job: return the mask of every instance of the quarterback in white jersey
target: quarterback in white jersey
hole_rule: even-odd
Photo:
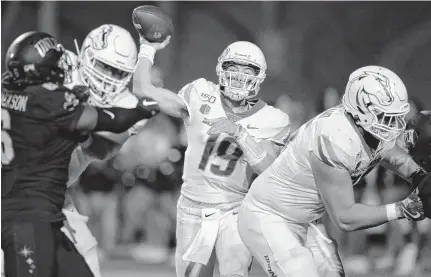
[[[134,74],[134,93],[140,96],[145,96],[158,102],[161,111],[173,116],[183,118],[187,133],[188,145],[185,157],[183,184],[177,210],[177,231],[176,268],[177,276],[212,276],[216,261],[221,276],[247,276],[251,262],[251,254],[239,238],[236,221],[238,208],[249,188],[251,174],[253,170],[259,173],[271,163],[285,144],[290,132],[290,122],[287,114],[267,104],[256,97],[261,84],[265,77],[266,65],[265,57],[260,49],[252,43],[243,41],[236,42],[228,46],[219,58],[216,70],[219,77],[219,85],[204,79],[199,79],[184,86],[178,94],[162,89],[152,87],[149,81],[149,74],[155,51],[163,48],[169,41],[150,44],[141,38],[141,48],[137,68]]]
[[[405,116],[409,110],[407,91],[401,79],[390,70],[376,66],[367,66],[357,70],[350,75],[342,105],[328,110],[306,123],[295,132],[284,150],[271,166],[254,181],[249,192],[243,201],[238,219],[238,227],[241,238],[261,265],[266,269],[269,276],[319,277],[323,275],[321,267],[326,267],[326,273],[339,272],[333,276],[344,276],[335,243],[330,241],[322,247],[328,251],[327,260],[322,263],[314,261],[312,253],[306,243],[308,226],[319,220],[326,211],[335,225],[344,232],[373,227],[389,221],[406,217],[415,220],[424,219],[422,205],[413,194],[404,200],[385,206],[370,206],[354,202],[353,186],[378,163],[390,168],[416,186],[423,173],[420,168],[405,151],[396,145],[396,139],[405,129]]]
[[[130,82],[137,58],[137,48],[134,40],[128,31],[118,26],[110,24],[105,24],[91,31],[85,39],[78,56],[72,52],[67,50],[60,62],[66,72],[65,85],[70,88],[77,86],[87,86],[90,93],[88,103],[93,106],[111,108],[111,107],[132,108],[136,107],[138,100],[136,96],[132,94],[126,86]],[[68,220],[68,225],[63,226],[62,231],[74,242],[77,249],[86,260],[94,275],[101,276],[97,254],[97,242],[86,225],[88,218],[78,213],[73,204],[70,195],[67,195],[63,212]],[[68,187],[72,185],[91,162],[97,159],[107,157],[106,149],[101,153],[93,149],[102,140],[113,141],[112,146],[122,144],[132,135],[138,132],[145,123],[145,120],[139,122],[128,131],[122,134],[115,134],[107,132],[99,132],[95,134],[87,141],[75,149],[72,155],[69,167],[69,178]]]

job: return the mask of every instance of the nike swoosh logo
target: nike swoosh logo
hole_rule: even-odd
[[[110,116],[112,120],[113,119],[115,118],[115,114],[111,112],[104,109],[103,108],[103,112],[104,112]]]
[[[251,126],[249,123],[246,128],[249,129],[260,129],[257,127]]]
[[[142,101],[142,105],[145,106],[149,106],[159,104],[155,101],[149,101],[145,99]]]
[[[237,211],[232,213],[234,214],[232,215],[236,215],[240,212]]]
[[[421,217],[421,214],[420,213],[416,211],[416,213],[414,214],[410,213],[407,209],[404,208],[404,205],[403,207],[404,213],[408,215],[408,216],[412,218],[417,219]]]
[[[216,213],[214,212],[215,213],[205,214],[205,217],[208,217]]]

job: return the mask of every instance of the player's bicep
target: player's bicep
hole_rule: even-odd
[[[331,218],[335,223],[340,222],[341,214],[344,211],[348,209],[355,203],[353,187],[349,171],[345,168],[335,166],[321,160],[318,153],[311,151],[309,154],[309,159],[316,185],[320,195]]]

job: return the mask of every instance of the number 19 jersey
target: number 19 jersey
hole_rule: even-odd
[[[194,201],[215,204],[231,203],[242,201],[249,188],[252,170],[243,156],[243,152],[233,137],[223,134],[215,136],[210,136],[206,133],[211,127],[209,120],[222,117],[226,117],[245,128],[256,141],[270,140],[283,146],[289,135],[290,123],[288,115],[258,99],[249,110],[242,113],[231,114],[225,111],[221,101],[222,96],[218,85],[204,79],[199,79],[183,87],[179,94],[185,102],[189,112],[189,117],[185,120],[188,142],[188,147],[185,154],[182,195]]]

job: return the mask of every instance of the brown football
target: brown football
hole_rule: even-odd
[[[164,12],[158,7],[149,5],[145,5],[137,7],[133,10],[132,17],[134,26],[141,35],[143,37],[150,42],[162,42],[170,35],[172,35],[174,29],[171,18]]]

